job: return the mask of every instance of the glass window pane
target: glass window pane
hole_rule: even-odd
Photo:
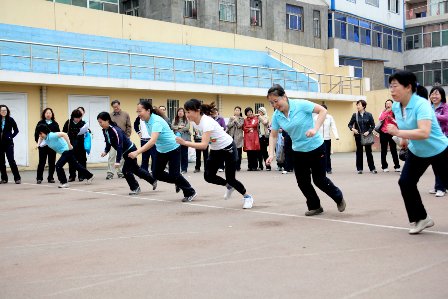
[[[442,82],[443,80],[442,84],[444,85],[448,85],[448,69],[444,69],[446,70],[443,70],[443,78]]]
[[[442,31],[442,44],[443,46],[448,45],[448,31]]]
[[[362,78],[362,68],[355,68],[354,73],[355,77],[360,78]]]
[[[425,71],[424,74],[424,84],[427,86],[432,86],[434,81],[433,80],[433,72],[431,71]]]
[[[432,47],[437,47],[441,45],[440,38],[440,32],[433,32],[432,35]]]

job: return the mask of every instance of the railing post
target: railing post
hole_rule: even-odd
[[[82,60],[83,58],[82,62],[83,72],[83,76],[85,76],[85,50],[83,50],[82,54],[83,52],[83,57]]]
[[[133,71],[132,66],[132,55],[133,54],[129,53],[128,60],[129,60],[130,74],[130,79],[132,79],[132,69]]]
[[[32,52],[32,44],[30,44],[30,71],[33,71],[33,61],[32,63],[33,58],[31,57],[33,57]]]
[[[214,83],[214,64],[212,61],[211,66],[212,80],[212,86]]]
[[[57,53],[58,69],[58,74],[60,74],[60,48],[58,45],[57,49]]]
[[[156,59],[154,55],[153,58],[153,63],[154,77],[154,82],[156,79]]]
[[[193,61],[193,66],[194,78],[194,82],[196,82],[196,61]]]
[[[110,76],[109,73],[110,73],[109,64],[109,52],[105,53],[107,54],[106,56],[107,70],[107,78],[111,77]]]
[[[176,82],[176,75],[175,62],[175,58],[173,58],[172,61],[173,78],[173,82]]]

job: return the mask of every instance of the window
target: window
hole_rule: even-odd
[[[265,104],[261,103],[255,103],[255,110],[253,111],[259,111],[257,110],[261,107],[265,107]]]
[[[168,99],[167,102],[167,109],[166,113],[167,116],[172,122],[174,118],[175,118],[177,109],[179,108],[179,100],[172,99]]]
[[[388,10],[394,13],[398,13],[399,5],[399,0],[388,0]]]
[[[359,20],[355,18],[351,17],[347,17],[348,29],[348,39],[351,41],[355,42],[359,42]]]
[[[431,86],[437,84],[448,85],[448,61],[434,61],[436,62],[422,64],[412,65],[405,66],[405,70],[411,71],[417,76],[418,82],[422,83],[427,86]]]
[[[343,57],[340,57],[340,65],[353,66],[354,68],[354,73],[355,77],[360,78],[362,78],[363,74],[363,64],[362,60],[356,59],[347,58]]]
[[[187,18],[192,18],[196,19],[197,17],[197,13],[196,0],[185,0],[185,7],[184,16]]]
[[[106,11],[118,13],[119,11],[119,4],[118,0],[46,0],[57,3],[69,4],[70,5],[84,7],[93,9]]]
[[[368,4],[373,5],[371,6],[379,7],[379,0],[366,0],[365,3]]]
[[[219,20],[222,21],[232,22],[236,22],[236,6],[235,1],[237,0],[220,0],[219,5]]]
[[[320,16],[320,11],[314,10],[313,11],[313,31],[314,37],[316,37],[320,38],[321,36]]]
[[[287,28],[291,30],[294,30],[303,31],[303,8],[301,7],[287,4],[286,6]]]
[[[389,86],[389,77],[397,71],[396,69],[392,68],[384,67],[384,85],[387,89]]]
[[[360,29],[361,43],[368,45],[371,45],[371,30],[372,26],[370,22],[362,21],[361,20],[359,21]]]
[[[442,15],[448,13],[448,1],[444,0],[430,0],[429,3],[431,15]]]
[[[128,0],[124,2],[123,3],[124,12],[126,15],[137,16],[138,16],[139,4],[139,0]]]
[[[335,26],[334,31],[335,37],[343,39],[347,39],[347,27],[346,22],[347,18],[343,15],[335,13],[334,16],[335,20],[334,21]]]
[[[253,26],[262,26],[262,4],[261,0],[250,0],[250,25]]]

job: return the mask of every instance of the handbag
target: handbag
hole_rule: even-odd
[[[92,137],[90,132],[86,132],[88,133],[85,133],[84,138],[84,148],[87,154],[90,154],[91,150],[91,145]]]
[[[408,154],[408,148],[406,147],[407,148],[402,148],[399,150],[399,154],[398,155],[400,160],[405,161],[406,161]]]
[[[356,121],[358,125],[359,130],[360,138],[361,145],[370,145],[374,144],[374,137],[372,132],[371,132],[366,136],[363,135],[361,131],[361,129],[359,125],[358,118],[358,113],[356,113]]]
[[[383,125],[384,121],[385,120],[382,120],[378,122],[377,123],[375,126],[374,130],[379,133],[381,132],[381,129]]]

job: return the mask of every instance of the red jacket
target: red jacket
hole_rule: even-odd
[[[389,111],[386,110],[382,112],[379,118],[380,121],[383,120],[383,123],[381,127],[381,131],[384,133],[387,133],[387,126],[388,124],[392,124],[398,127],[396,122],[394,114],[391,110]]]
[[[243,129],[244,133],[244,143],[243,150],[246,151],[256,150],[260,150],[259,136],[258,129],[258,117],[254,116],[252,117],[247,117],[244,121]]]

